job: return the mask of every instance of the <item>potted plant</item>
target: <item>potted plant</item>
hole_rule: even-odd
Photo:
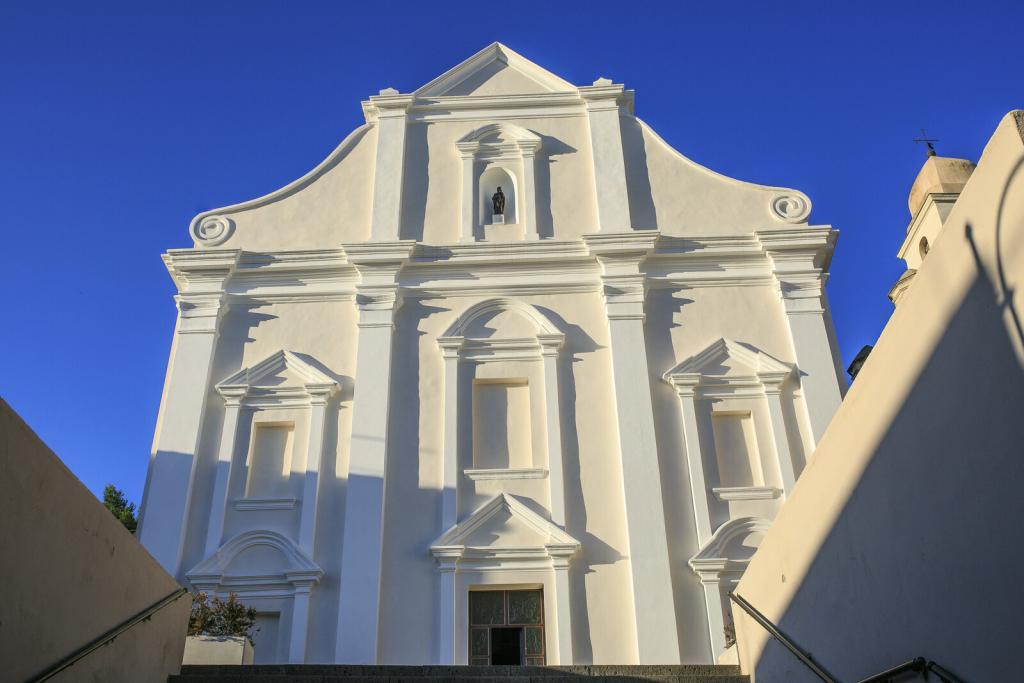
[[[256,619],[256,610],[239,602],[235,593],[230,593],[226,601],[216,596],[211,599],[207,593],[199,592],[192,595],[193,601],[182,664],[250,664],[254,661],[253,636],[259,629],[255,627]]]

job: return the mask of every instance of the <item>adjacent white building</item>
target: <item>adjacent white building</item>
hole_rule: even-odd
[[[362,103],[366,121],[306,176],[262,198],[200,214],[191,223],[192,248],[169,250],[163,257],[177,288],[178,317],[142,508],[139,538],[168,571],[195,589],[237,594],[261,613],[256,661],[384,663],[708,663],[725,648],[726,592],[734,585],[841,401],[844,385],[823,288],[837,231],[808,223],[810,200],[799,191],[748,184],[710,172],[676,152],[634,114],[633,92],[604,77],[585,87],[573,85],[495,43],[410,94],[386,89]],[[505,210],[496,214],[493,196],[501,186]]]

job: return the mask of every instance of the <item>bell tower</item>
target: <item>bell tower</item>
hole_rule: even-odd
[[[911,218],[905,239],[897,255],[906,262],[907,269],[890,290],[889,297],[896,306],[910,285],[913,278],[925,259],[931,247],[939,237],[944,223],[975,168],[975,164],[967,159],[938,156],[929,140],[923,139],[928,145],[928,156],[910,190],[908,201]]]

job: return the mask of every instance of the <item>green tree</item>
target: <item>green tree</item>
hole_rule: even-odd
[[[137,526],[137,520],[135,514],[135,504],[128,501],[123,491],[119,489],[112,484],[108,484],[104,490],[103,502],[105,506],[130,532],[134,533]]]

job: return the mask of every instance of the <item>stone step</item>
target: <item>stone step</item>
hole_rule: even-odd
[[[207,676],[169,676],[169,683],[577,683],[584,678],[600,683],[749,683],[749,677],[740,675],[734,676],[640,676],[620,675],[583,677],[578,676],[503,676],[494,678],[449,676],[439,677],[383,677],[300,675],[266,675],[227,674]]]
[[[676,683],[749,683],[736,666],[696,665],[613,665],[537,666],[382,666],[334,665],[254,665],[250,666],[183,666],[180,675],[169,677],[169,683],[436,683],[568,683],[582,678],[619,683],[637,682]]]

